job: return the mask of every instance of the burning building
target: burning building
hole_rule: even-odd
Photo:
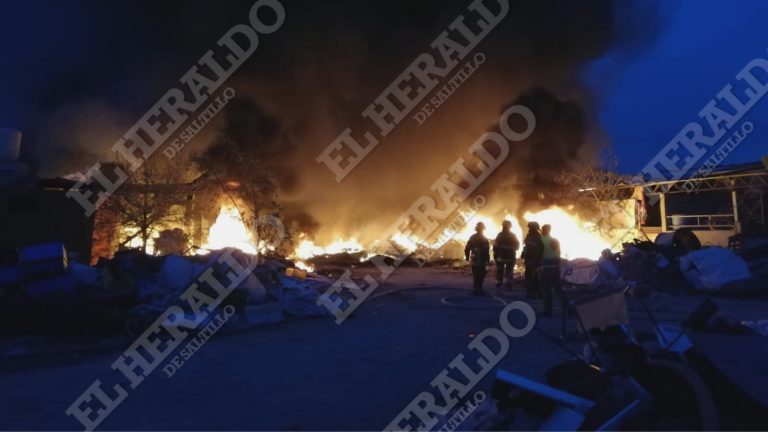
[[[92,260],[111,257],[118,249],[139,249],[151,255],[162,255],[175,254],[182,255],[199,254],[228,247],[234,247],[250,254],[273,251],[285,246],[270,241],[271,237],[258,222],[257,218],[239,192],[239,184],[232,182],[221,183],[209,175],[204,175],[188,183],[170,184],[128,184],[105,205],[96,212]],[[268,214],[276,209],[262,209],[261,214]]]

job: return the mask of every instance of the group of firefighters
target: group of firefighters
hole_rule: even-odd
[[[553,293],[562,298],[562,290],[560,284],[560,245],[558,240],[551,236],[551,225],[545,224],[541,228],[537,222],[529,222],[528,232],[524,240],[523,250],[521,255],[525,268],[524,282],[528,299],[543,297],[544,305],[544,315],[552,315]],[[498,289],[504,285],[511,290],[514,276],[513,272],[520,244],[517,236],[511,231],[512,223],[505,220],[502,224],[502,229],[493,242],[493,260],[496,265],[496,285]],[[491,248],[489,240],[484,236],[485,224],[479,221],[475,228],[476,233],[471,236],[465,247],[465,257],[471,264],[473,280],[473,295],[484,296],[483,284],[491,258]]]

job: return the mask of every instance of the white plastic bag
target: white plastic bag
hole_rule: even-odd
[[[745,261],[730,250],[722,247],[710,247],[691,252],[680,258],[680,267],[687,281],[692,284],[695,289],[710,291],[718,291],[725,285],[731,282],[751,278],[752,275]]]

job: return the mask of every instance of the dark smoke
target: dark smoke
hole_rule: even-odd
[[[556,192],[562,187],[557,179],[562,173],[576,168],[579,162],[593,158],[597,147],[589,134],[590,123],[580,104],[572,101],[564,101],[543,87],[536,87],[524,92],[505,108],[514,105],[522,105],[528,108],[535,114],[536,126],[534,133],[525,140],[511,144],[508,159],[488,179],[477,192],[494,196],[498,200],[507,202],[512,201],[517,203],[515,210],[519,213],[524,210],[539,210],[551,205],[562,204],[556,201]],[[494,125],[491,130],[499,132],[499,125]],[[521,131],[524,126],[511,125]]]
[[[237,90],[237,98],[185,151],[198,152],[225,139],[264,161],[275,177],[284,209],[310,226],[319,222],[322,235],[355,235],[356,231],[388,226],[450,166],[489,125],[497,123],[500,109],[513,101],[529,104],[543,120],[534,139],[549,150],[536,153],[539,144],[518,148],[493,181],[518,187],[500,206],[519,211],[519,204],[544,205],[553,173],[596,154],[599,125],[593,110],[600,93],[582,84],[583,67],[607,54],[633,56],[651,44],[658,32],[659,19],[651,0],[511,0],[509,15],[477,49],[489,59],[422,128],[408,118],[343,182],[337,185],[329,171],[314,159],[342,130],[361,124],[361,112],[457,16],[466,12],[469,0],[401,0],[366,2],[355,0],[283,0],[287,13],[286,23],[277,33],[262,38],[259,49],[228,84]],[[26,133],[24,144],[40,175],[60,175],[89,166],[93,161],[107,157],[110,146],[234,24],[245,22],[253,1],[173,0],[160,2],[148,0],[104,2],[77,0],[66,3],[49,0],[18,7],[17,20],[6,30],[10,35],[33,27],[41,30],[27,48],[14,47],[19,38],[1,37],[3,51],[20,59],[0,84],[5,106],[0,106],[0,125],[20,127]],[[40,26],[40,17],[55,17],[50,26]],[[358,232],[360,241],[374,240]]]

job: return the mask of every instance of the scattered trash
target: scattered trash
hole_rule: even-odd
[[[768,335],[768,320],[736,323],[718,314],[718,305],[707,299],[680,323],[659,322],[650,310],[645,309],[656,330],[655,337],[637,334],[626,324],[603,327],[584,324],[584,310],[574,316],[584,328],[593,328],[587,336],[588,346],[581,357],[572,353],[573,359],[553,366],[546,371],[546,382],[540,382],[499,369],[490,395],[496,401],[496,410],[485,415],[482,430],[707,430],[743,430],[762,429],[768,420],[768,399],[763,387],[767,376],[765,369],[768,341],[756,334]]]
[[[680,258],[680,269],[687,280],[695,289],[709,291],[717,291],[727,284],[733,282],[751,278],[752,275],[745,261],[729,249],[718,247],[710,247],[688,253]]]
[[[169,255],[162,257],[149,256],[136,250],[119,251],[112,259],[102,259],[95,267],[68,261],[64,245],[57,243],[24,247],[19,254],[4,254],[0,263],[0,325],[7,334],[21,334],[31,331],[47,334],[59,331],[57,322],[65,320],[69,331],[92,331],[96,324],[105,331],[127,331],[128,335],[138,334],[173,303],[178,301],[179,297],[207,268],[216,267],[217,260],[225,251],[214,251],[205,256],[187,256]],[[244,267],[252,267],[253,271],[226,300],[225,304],[234,306],[237,313],[233,320],[241,325],[255,325],[282,321],[284,314],[296,316],[328,316],[327,309],[317,304],[317,299],[331,284],[330,280],[294,267],[291,262],[272,256],[256,266],[253,262],[257,257],[233,249],[232,256]]]
[[[768,278],[768,260],[765,256],[768,239],[739,236],[742,248],[750,259],[746,260],[732,250],[720,247],[704,247],[694,232],[685,227],[676,231],[658,234],[654,242],[636,239],[632,242],[624,243],[622,251],[615,253],[605,249],[597,261],[585,259],[574,259],[563,263],[562,281],[572,287],[586,287],[593,288],[610,287],[617,288],[630,287],[634,295],[647,296],[659,291],[680,291],[689,289],[727,294],[741,294],[765,292],[764,280]]]
[[[561,279],[566,283],[577,286],[587,286],[596,282],[601,271],[600,265],[595,261],[587,259],[574,259],[569,261],[568,261],[562,266],[561,275]]]
[[[280,284],[272,294],[278,301],[285,313],[296,316],[317,317],[330,316],[329,310],[325,307],[316,303],[319,297],[331,284],[325,280],[319,277],[315,277],[303,279],[294,278],[286,275],[281,275],[280,279]]]

